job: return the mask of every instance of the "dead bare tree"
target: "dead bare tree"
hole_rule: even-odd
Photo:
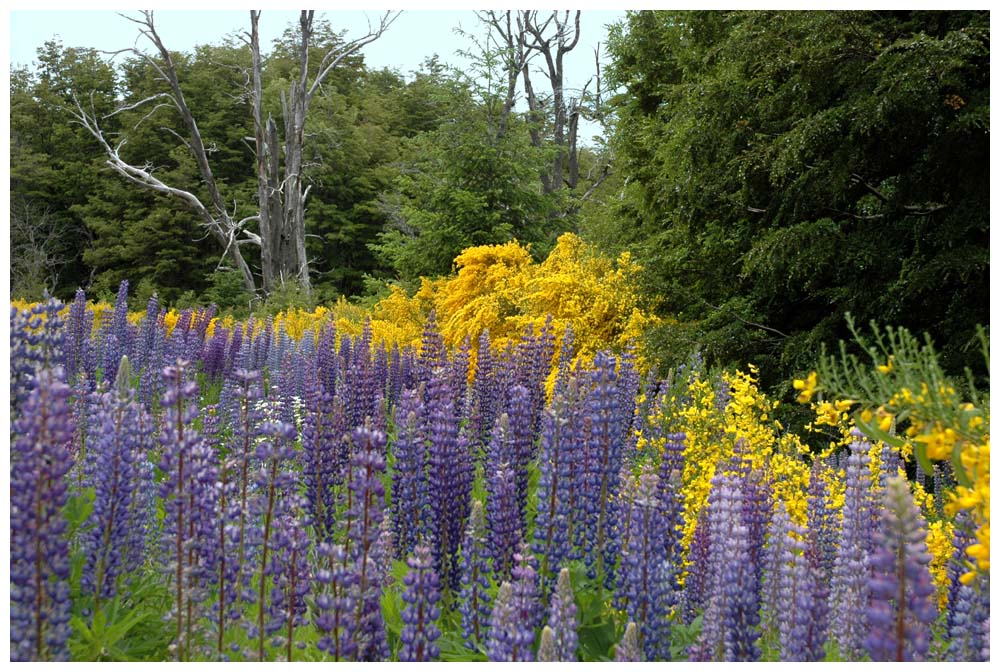
[[[10,275],[12,295],[24,298],[41,297],[45,291],[54,293],[62,270],[69,262],[65,231],[60,228],[58,222],[47,206],[39,206],[25,199],[16,199],[11,208],[10,219]]]
[[[255,131],[256,169],[259,213],[236,221],[229,211],[211,167],[205,145],[196,121],[185,100],[171,55],[157,32],[152,11],[143,11],[141,18],[124,17],[140,26],[139,31],[155,48],[155,58],[135,47],[113,52],[131,54],[142,59],[151,67],[168,90],[137,102],[125,104],[100,120],[93,110],[76,101],[75,119],[96,138],[107,156],[107,165],[127,179],[146,188],[181,200],[197,214],[208,231],[223,248],[222,259],[229,258],[242,276],[247,289],[253,292],[257,289],[255,278],[241,250],[244,245],[260,247],[263,290],[268,293],[294,277],[307,292],[310,288],[309,267],[305,247],[304,211],[308,190],[302,175],[302,153],[305,124],[310,102],[332,70],[346,58],[380,37],[400,13],[386,12],[364,37],[332,46],[322,57],[316,74],[310,78],[309,51],[313,38],[314,11],[302,10],[300,17],[299,54],[299,75],[281,97],[284,143],[279,145],[277,125],[272,118],[263,119],[262,88],[263,61],[260,52],[258,24],[261,11],[251,11],[251,30],[244,38],[251,51],[252,60],[250,82]],[[194,158],[210,201],[206,205],[191,191],[166,184],[154,176],[151,164],[137,165],[125,161],[120,153],[128,138],[120,137],[114,144],[105,137],[99,123],[111,115],[155,105],[140,122],[146,121],[159,106],[172,106],[180,115],[184,125],[185,135],[174,129],[166,129],[178,138]],[[257,221],[259,234],[246,229],[252,221]]]

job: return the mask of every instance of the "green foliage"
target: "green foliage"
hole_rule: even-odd
[[[723,363],[755,361],[767,385],[810,364],[819,344],[848,334],[841,315],[849,311],[863,321],[875,318],[930,332],[943,346],[942,362],[948,371],[978,365],[964,347],[974,339],[975,323],[988,321],[988,193],[989,27],[986,12],[656,12],[633,13],[610,35],[610,83],[625,90],[612,101],[619,119],[614,143],[620,167],[630,180],[623,200],[611,206],[612,217],[620,217],[663,310],[693,323],[710,359]]]

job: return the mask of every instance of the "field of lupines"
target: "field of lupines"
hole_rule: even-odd
[[[417,346],[377,340],[369,322],[359,334],[340,333],[331,319],[287,329],[279,318],[221,325],[208,309],[167,313],[152,299],[144,316],[129,319],[124,282],[114,309],[95,312],[81,291],[68,307],[55,300],[11,311],[11,660],[621,660],[989,660],[989,474],[988,403],[964,404],[944,381],[912,381],[890,394],[911,370],[893,358],[855,378],[850,401],[818,401],[812,430],[829,434],[829,448],[818,453],[774,419],[777,403],[759,391],[752,370],[711,376],[698,360],[662,375],[645,370],[633,350],[579,356],[572,329],[531,326],[496,348],[488,332],[449,348],[431,311]],[[803,402],[850,386],[830,359],[819,374],[795,382]]]

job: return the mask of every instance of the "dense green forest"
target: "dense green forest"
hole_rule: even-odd
[[[183,99],[195,119],[228,215],[252,238],[260,206],[254,104],[281,123],[288,92],[319,77],[326,53],[345,53],[312,98],[302,133],[305,242],[312,302],[377,294],[392,280],[414,288],[419,277],[446,274],[462,248],[517,239],[541,258],[567,230],[611,252],[629,250],[644,268],[646,293],[661,315],[673,318],[649,340],[665,360],[682,360],[699,347],[714,364],[756,362],[770,387],[813,364],[820,345],[846,335],[845,313],[932,334],[950,371],[977,364],[975,325],[989,323],[989,12],[695,12],[641,11],[609,29],[609,66],[586,92],[563,90],[558,56],[574,47],[572,15],[557,26],[541,17],[483,14],[494,39],[470,45],[471,66],[460,72],[432,55],[412,74],[370,69],[337,29],[317,18],[305,41],[301,25],[291,26],[262,58],[259,102],[250,91],[253,54],[236,38],[169,56]],[[51,41],[39,50],[36,66],[11,71],[11,279],[13,296],[38,299],[45,290],[67,300],[78,286],[107,297],[127,278],[138,307],[155,291],[167,304],[216,303],[222,308],[248,305],[251,291],[197,214],[177,199],[131,183],[107,166],[108,155],[80,119],[97,121],[122,160],[208,203],[211,197],[176,105],[164,104],[163,58],[134,55],[110,61],[97,52]],[[260,281],[262,254],[240,244],[260,297],[295,293],[291,280],[281,290]],[[587,147],[575,137],[581,117],[604,123],[606,142]],[[302,45],[311,56],[302,74]]]

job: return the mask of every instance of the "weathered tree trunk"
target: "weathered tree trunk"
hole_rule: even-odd
[[[129,19],[141,26],[140,32],[155,45],[161,60],[155,60],[135,47],[123,50],[145,60],[169,86],[170,91],[119,108],[115,113],[134,109],[156,100],[165,99],[180,113],[188,133],[187,139],[174,132],[194,158],[210,198],[208,206],[192,192],[167,185],[154,176],[150,168],[127,163],[118,155],[124,139],[113,147],[102,134],[97,115],[77,103],[75,117],[101,144],[108,157],[108,165],[134,183],[184,201],[199,215],[204,225],[224,249],[223,258],[230,257],[249,291],[256,292],[255,278],[241,252],[240,245],[251,244],[260,246],[263,288],[267,294],[294,278],[307,293],[311,288],[305,242],[304,207],[308,191],[302,176],[304,131],[310,101],[328,74],[345,58],[381,36],[399,14],[386,11],[376,28],[363,37],[332,48],[324,54],[315,77],[309,81],[309,48],[311,44],[314,12],[303,10],[300,17],[301,36],[299,77],[290,86],[287,101],[283,95],[284,161],[282,177],[282,149],[276,124],[271,117],[264,121],[262,99],[262,68],[258,24],[260,11],[250,11],[251,25],[249,40],[252,63],[250,77],[256,158],[255,167],[259,213],[236,223],[230,215],[209,163],[208,155],[196,122],[185,101],[171,57],[156,31],[152,11],[143,11],[143,19]],[[260,235],[244,229],[244,225],[255,219],[259,222]]]

